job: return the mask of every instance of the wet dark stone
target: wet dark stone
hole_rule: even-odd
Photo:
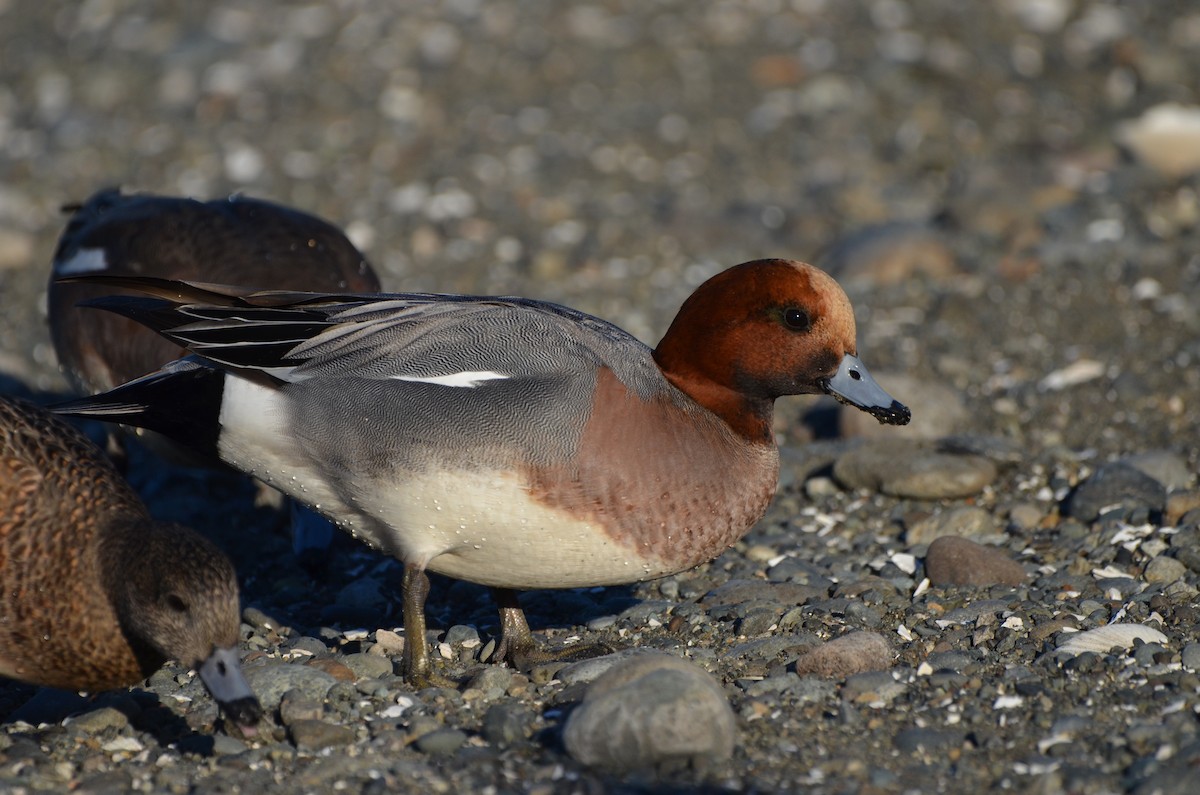
[[[1103,466],[1090,477],[1076,487],[1066,500],[1063,507],[1065,513],[1083,522],[1092,522],[1114,505],[1127,510],[1148,509],[1151,518],[1161,516],[1166,504],[1166,488],[1155,479],[1130,465],[1118,463]]]

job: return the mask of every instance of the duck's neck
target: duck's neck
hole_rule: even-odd
[[[149,517],[141,521],[125,517],[112,518],[99,546],[99,560],[106,590],[122,632],[143,673],[148,676],[159,668],[169,655],[149,642],[149,634],[142,621],[144,617],[138,607],[138,592],[147,592],[156,572],[147,559],[147,552],[157,548],[161,543],[162,530]]]
[[[774,445],[772,426],[774,400],[757,399],[707,379],[701,378],[664,370],[664,375],[671,384],[702,406],[723,420],[736,433],[753,444]]]

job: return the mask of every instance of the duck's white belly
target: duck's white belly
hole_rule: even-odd
[[[425,564],[432,571],[481,584],[519,589],[572,587],[624,583],[648,579],[670,572],[657,556],[638,556],[636,547],[619,544],[599,525],[536,502],[517,474],[482,471],[457,471],[422,474],[389,487],[376,482],[373,496],[363,495],[359,504],[375,517],[387,517],[407,561]]]
[[[296,445],[293,435],[284,426],[277,393],[235,376],[227,379],[221,417],[223,429],[219,447],[222,459],[319,511],[358,538],[401,559],[452,577],[487,585],[519,589],[578,587],[634,582],[668,574],[680,568],[665,564],[657,554],[639,555],[637,544],[620,544],[599,524],[536,501],[519,474],[482,469],[425,472],[351,473],[335,484]]]

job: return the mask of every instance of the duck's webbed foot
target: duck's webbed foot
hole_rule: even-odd
[[[492,662],[504,662],[521,671],[526,671],[539,664],[558,661],[565,662],[575,662],[611,653],[615,650],[607,644],[599,643],[579,644],[556,649],[541,649],[533,637],[522,609],[519,604],[516,591],[503,588],[493,588],[493,595],[499,607],[501,627],[501,638],[491,658]]]

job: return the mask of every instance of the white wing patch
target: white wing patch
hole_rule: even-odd
[[[468,388],[475,388],[488,381],[509,379],[510,375],[489,371],[466,371],[438,376],[412,376],[404,375],[392,377],[402,381],[436,384],[451,387]]]
[[[80,249],[71,257],[58,260],[54,263],[54,272],[60,276],[64,276],[103,271],[109,268],[103,248],[89,248],[87,249]]]

